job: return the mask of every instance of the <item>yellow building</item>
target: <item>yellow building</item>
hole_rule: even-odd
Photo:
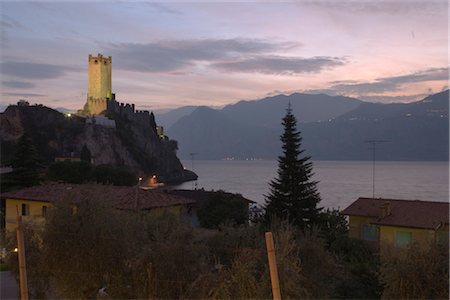
[[[364,240],[370,242],[379,249],[386,247],[407,247],[414,243],[421,245],[436,245],[440,244],[447,245],[449,240],[449,202],[438,202],[414,200],[379,199],[367,198],[359,198],[348,207],[342,211],[342,214],[349,216],[349,237]]]
[[[184,221],[194,226],[198,226],[198,221],[195,207],[196,201],[182,196],[158,190],[143,190],[136,187],[86,184],[46,184],[48,185],[36,186],[12,192],[1,193],[4,212],[3,226],[9,231],[13,230],[17,227],[16,220],[17,212],[21,215],[24,222],[38,224],[44,222],[48,208],[52,206],[52,203],[61,199],[69,199],[75,203],[81,199],[88,191],[95,191],[94,195],[100,195],[111,204],[112,207],[123,210],[134,210],[147,211],[151,214],[156,216],[161,215],[165,212],[169,212],[174,214]]]

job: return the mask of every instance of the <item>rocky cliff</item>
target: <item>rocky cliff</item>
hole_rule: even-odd
[[[176,155],[177,145],[176,141],[170,140],[166,137],[161,139],[157,134],[154,121],[146,124],[129,119],[123,116],[112,114],[107,117],[114,119],[116,123],[116,128],[99,125],[89,119],[76,116],[68,117],[54,110],[40,105],[28,106],[13,106],[7,108],[4,113],[0,113],[0,126],[1,152],[2,165],[7,164],[14,154],[16,142],[25,131],[29,133],[35,144],[43,163],[50,163],[58,156],[78,156],[85,144],[91,153],[94,164],[125,165],[141,175],[159,175],[160,180],[168,182],[177,182],[195,179],[196,175],[189,171],[185,170]]]

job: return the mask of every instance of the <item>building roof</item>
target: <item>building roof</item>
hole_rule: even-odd
[[[106,201],[110,202],[113,207],[120,209],[137,209],[141,210],[180,205],[194,204],[195,200],[185,197],[158,190],[143,190],[136,187],[89,184],[45,184],[47,185],[35,186],[11,192],[2,193],[1,197],[4,198],[35,201],[50,202],[54,202],[67,199],[76,203],[84,197],[100,197]]]
[[[341,212],[343,214],[353,216],[372,217],[373,219],[371,223],[380,225],[434,229],[443,224],[449,224],[449,202],[441,202],[414,200],[387,199],[379,198],[375,199],[371,198],[359,198],[354,202]],[[386,204],[390,206],[390,213],[383,217],[381,214],[381,207]]]
[[[236,198],[240,198],[244,201],[245,201],[249,204],[255,204],[256,202],[252,200],[246,198],[239,194],[235,194],[218,190],[220,191],[206,191],[203,189],[198,189],[194,190],[171,190],[170,193],[184,197],[194,200],[195,200],[196,203],[202,204],[206,201],[212,196],[218,193],[223,193],[224,195],[231,196],[235,196]]]

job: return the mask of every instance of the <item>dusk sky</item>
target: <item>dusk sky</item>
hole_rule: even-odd
[[[112,87],[117,99],[122,102],[135,103],[138,108],[153,109],[171,108],[188,105],[221,106],[243,100],[257,99],[281,93],[305,92],[352,96],[366,101],[389,102],[410,102],[448,88],[448,1],[381,1],[301,1],[289,2],[267,1],[230,1],[224,2],[206,1],[194,3],[173,2],[109,1],[1,2],[1,81],[2,103],[14,103],[21,99],[53,107],[82,108],[86,100],[88,54],[112,56]]]

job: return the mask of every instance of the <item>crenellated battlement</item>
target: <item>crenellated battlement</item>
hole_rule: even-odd
[[[135,105],[116,101],[115,94],[111,92],[111,78],[112,60],[111,56],[106,57],[99,53],[97,56],[89,54],[88,59],[88,90],[87,101],[83,109],[79,111],[80,114],[86,116],[94,116],[110,112],[125,118],[130,121],[136,122],[147,128],[150,127],[156,132],[156,125],[153,113],[146,110],[135,110]]]
[[[135,110],[135,105],[133,104],[118,102],[114,100],[109,100],[111,101],[107,101],[107,111],[112,112],[126,118],[130,121],[136,122],[146,127],[151,126],[149,127],[156,128],[156,125],[153,113],[146,110]]]

